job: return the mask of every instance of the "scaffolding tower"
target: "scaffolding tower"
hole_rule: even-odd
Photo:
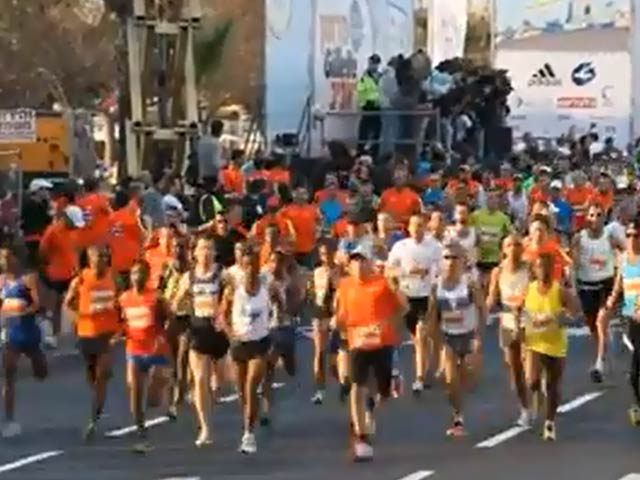
[[[127,19],[126,31],[130,106],[130,114],[126,124],[127,175],[138,176],[142,170],[154,171],[159,165],[163,168],[171,165],[175,171],[181,171],[183,160],[190,151],[193,138],[198,135],[198,101],[194,60],[194,38],[196,30],[200,28],[202,15],[200,0],[133,0],[132,16]]]

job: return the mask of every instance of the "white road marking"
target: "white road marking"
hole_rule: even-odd
[[[53,451],[49,451],[30,456],[16,461],[11,463],[0,466],[0,473],[4,473],[10,471],[15,470],[24,466],[35,463],[57,456],[61,455],[65,452],[61,450],[57,450]]]
[[[105,437],[114,438],[125,436],[136,431],[138,426],[133,425],[131,426],[125,427],[118,429],[109,431],[105,433]],[[170,421],[169,417],[165,416],[160,416],[146,421],[144,425],[148,428],[160,425]],[[232,403],[238,399],[238,394],[235,393],[218,399],[220,403]],[[282,388],[287,384],[281,383],[273,383],[271,388],[276,389]]]
[[[159,479],[162,480],[201,480],[201,477],[189,476],[191,477],[170,477]]]
[[[563,414],[578,408],[583,405],[599,397],[604,394],[604,391],[599,391],[597,392],[593,392],[582,395],[569,402],[566,403],[558,407],[557,412]]]
[[[640,474],[636,473],[632,473],[625,476],[618,480],[640,480]]]
[[[126,427],[106,432],[104,436],[111,438],[115,438],[124,436],[136,431],[138,427],[134,425]],[[145,421],[145,426],[147,428],[163,424],[169,422],[169,417],[165,416],[161,416]]]
[[[492,448],[530,429],[529,427],[514,426],[477,444],[474,448]],[[570,412],[599,397],[605,393],[604,391],[597,391],[584,394],[558,407],[557,413],[561,414]]]
[[[436,472],[432,471],[420,470],[408,475],[403,477],[398,480],[422,480],[434,474]]]
[[[516,436],[530,429],[530,427],[514,426],[476,445],[475,448],[491,448]]]

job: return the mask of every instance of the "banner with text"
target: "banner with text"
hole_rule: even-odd
[[[457,57],[462,57],[464,52],[468,15],[468,4],[467,0],[431,0],[429,5],[428,52],[434,66],[437,66],[441,61]]]
[[[9,143],[32,142],[36,140],[36,111],[28,109],[20,109],[16,110],[0,110],[0,143]]]
[[[498,50],[496,62],[501,68],[508,69],[514,89],[509,98],[510,115],[508,120],[514,131],[514,137],[520,137],[526,132],[543,137],[556,137],[567,132],[572,125],[580,132],[587,131],[593,122],[602,137],[615,136],[616,144],[623,146],[630,140],[631,104],[631,64],[629,52],[565,52]]]

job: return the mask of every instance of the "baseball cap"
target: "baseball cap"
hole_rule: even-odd
[[[548,174],[552,173],[552,168],[546,165],[543,165],[538,168],[538,172],[540,173],[544,173]]]
[[[563,185],[561,180],[556,180],[558,179],[554,180],[550,183],[550,188],[553,189],[562,189]]]
[[[373,259],[370,251],[365,247],[361,245],[358,245],[349,255],[349,260],[360,259],[369,260]]]
[[[77,206],[73,205],[68,205],[64,210],[65,214],[71,222],[76,228],[81,228],[86,225],[83,214],[82,210]]]
[[[44,179],[39,179],[39,178],[31,181],[29,185],[29,190],[30,192],[34,192],[43,189],[52,189],[54,185],[50,182]]]

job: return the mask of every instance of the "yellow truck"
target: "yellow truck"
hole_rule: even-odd
[[[12,166],[22,171],[24,178],[35,177],[65,177],[69,175],[72,158],[72,145],[73,141],[72,122],[68,116],[61,112],[45,111],[38,111],[27,109],[17,109],[15,110],[0,110],[0,171],[8,171]]]

